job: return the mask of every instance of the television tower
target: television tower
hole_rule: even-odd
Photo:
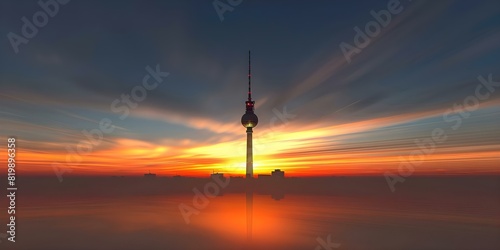
[[[254,112],[255,101],[252,100],[251,91],[251,53],[249,50],[248,59],[248,100],[245,102],[246,106],[246,110],[245,114],[241,117],[241,122],[244,127],[246,127],[247,139],[247,146],[246,167],[246,178],[253,178],[253,146],[252,139],[253,127],[256,127],[258,123],[258,118]]]

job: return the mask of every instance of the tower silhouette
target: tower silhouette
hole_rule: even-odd
[[[246,110],[245,114],[241,117],[241,122],[244,127],[246,127],[247,139],[247,146],[246,169],[246,178],[253,178],[253,142],[252,137],[253,131],[253,127],[256,127],[258,123],[258,118],[254,112],[255,101],[252,100],[251,83],[251,53],[249,50],[248,59],[248,100],[245,102],[246,106]]]

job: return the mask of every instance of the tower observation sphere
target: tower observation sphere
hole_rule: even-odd
[[[242,116],[241,121],[242,125],[247,128],[251,128],[256,127],[258,123],[258,119],[257,115],[256,115],[252,112],[244,112],[246,113]]]

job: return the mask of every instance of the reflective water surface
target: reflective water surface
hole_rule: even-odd
[[[18,215],[17,244],[7,244],[14,249],[220,249],[417,249],[500,249],[500,232],[499,197],[475,197],[468,200],[461,199],[459,194],[435,195],[430,194],[393,199],[378,197],[358,196],[286,194],[281,200],[274,199],[269,195],[241,192],[226,194],[208,199],[208,203],[198,209],[193,204],[194,194],[102,197],[47,196],[27,197],[19,201]],[[193,209],[188,224],[178,207],[181,203]]]

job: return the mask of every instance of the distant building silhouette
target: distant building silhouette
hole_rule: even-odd
[[[213,173],[209,176],[213,179],[217,178],[215,179],[225,180],[224,174],[222,173],[217,172],[213,172]]]
[[[271,179],[272,176],[269,174],[258,174],[258,179],[266,180]]]
[[[284,178],[285,176],[285,172],[280,170],[281,169],[275,169],[271,174],[273,178]]]
[[[144,177],[148,178],[152,178],[156,177],[156,174],[152,173],[149,171],[149,173],[144,174]]]

